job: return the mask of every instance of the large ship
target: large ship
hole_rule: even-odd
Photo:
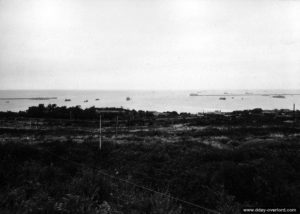
[[[275,95],[271,97],[275,98],[285,98],[285,96],[283,95]]]

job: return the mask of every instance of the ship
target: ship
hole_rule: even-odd
[[[195,93],[190,93],[190,96],[199,96],[199,94]]]
[[[98,101],[101,99],[97,98],[94,100]]]
[[[87,100],[83,101],[86,103],[89,101]]]
[[[220,97],[219,100],[226,100],[226,98],[224,97]]]
[[[70,99],[65,99],[65,102],[70,102],[72,100]]]
[[[281,95],[275,95],[271,97],[275,98],[285,98],[285,96]]]
[[[132,99],[130,97],[126,97],[126,101],[130,101]]]

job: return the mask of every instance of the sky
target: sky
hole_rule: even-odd
[[[300,89],[300,0],[103,0],[0,0],[0,89],[79,89],[136,90],[140,89],[149,90],[231,89]]]

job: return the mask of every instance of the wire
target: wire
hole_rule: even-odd
[[[101,169],[96,167],[86,166],[82,164],[72,160],[67,159],[55,154],[54,153],[44,149],[41,149],[44,151],[57,157],[62,160],[76,165],[83,166],[87,167],[91,169],[98,170],[98,173],[102,174],[104,176],[129,184],[133,186],[147,191],[150,192],[158,194],[162,196],[164,196],[171,199],[188,205],[194,207],[204,210],[210,213],[219,214],[221,213],[217,211],[207,208],[191,202],[175,197],[171,196],[168,194],[160,192],[157,191],[141,185],[135,183],[121,178],[119,178],[105,172]]]

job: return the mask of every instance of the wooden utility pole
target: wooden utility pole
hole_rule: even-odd
[[[117,138],[118,130],[118,114],[116,117],[116,123],[115,134]]]
[[[116,134],[117,136],[118,118],[118,114],[124,112],[123,110],[119,111],[121,110],[112,110],[100,109],[96,109],[96,113],[100,114],[99,115],[99,148],[101,151],[102,147],[102,114],[115,114],[117,115],[116,122]]]
[[[99,150],[101,150],[102,146],[102,131],[101,128],[102,130],[101,124],[102,126],[101,122],[102,124],[101,118],[102,120],[101,115],[100,113],[99,124]]]
[[[295,104],[293,104],[293,113],[294,125],[295,127],[296,119],[296,113]]]

